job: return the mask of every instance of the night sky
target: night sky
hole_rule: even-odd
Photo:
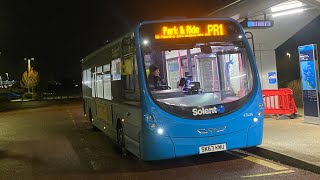
[[[4,81],[6,78],[5,72],[9,72],[9,79],[20,80],[22,74],[27,68],[27,62],[23,59],[34,57],[35,61],[32,62],[32,66],[39,72],[42,86],[50,80],[61,81],[65,79],[70,79],[81,80],[81,74],[80,60],[87,55],[105,44],[122,35],[133,28],[139,21],[146,20],[161,19],[171,17],[202,17],[217,9],[222,7],[234,1],[235,0],[200,0],[196,1],[185,0],[181,1],[165,0],[160,1],[140,0],[130,1],[118,0],[114,1],[100,0],[88,0],[84,1],[66,0],[62,1],[58,0],[0,0],[0,75]],[[320,22],[320,18],[319,17],[278,48],[276,50],[278,74],[279,82],[281,86],[294,79],[299,79],[299,67],[295,60],[297,57],[297,46],[312,43],[318,43],[320,47],[320,35],[318,31]],[[290,60],[286,57],[286,52],[290,52],[292,56]]]
[[[158,19],[169,17],[201,17],[233,1],[234,0],[224,0],[174,1],[170,0],[154,1],[128,1],[120,0],[114,1],[110,0],[92,0],[82,1],[66,0],[62,1],[56,0],[47,1],[43,0],[1,0],[0,3],[0,76],[4,77],[7,71],[10,79],[20,80],[22,72],[27,69],[27,62],[23,59],[34,57],[35,61],[32,62],[32,66],[39,72],[42,83],[51,80],[55,80],[59,81],[66,78],[79,80],[81,79],[80,60],[88,54],[112,40],[120,36],[129,30],[141,20]]]

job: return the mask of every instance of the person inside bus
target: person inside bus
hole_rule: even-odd
[[[153,90],[161,90],[163,89],[163,85],[165,85],[163,81],[163,79],[160,75],[160,72],[159,67],[154,64],[151,64],[149,67],[149,71],[150,73],[148,77],[148,81],[150,89]]]
[[[179,81],[177,83],[177,88],[182,89],[185,87],[186,83],[186,78],[185,77],[181,77]]]

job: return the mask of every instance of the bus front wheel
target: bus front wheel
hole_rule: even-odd
[[[120,149],[121,154],[123,155],[127,155],[127,151],[125,147],[125,140],[123,127],[121,123],[122,122],[118,122],[117,129],[117,143]]]

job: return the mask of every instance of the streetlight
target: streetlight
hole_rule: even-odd
[[[291,60],[291,55],[288,51],[286,54],[286,56],[288,56],[290,62]]]
[[[7,77],[7,80],[9,80],[9,73],[5,73]]]
[[[24,60],[28,61],[28,74],[30,72],[31,66],[30,61],[33,61],[35,59],[33,58],[28,59],[30,58],[24,58]]]

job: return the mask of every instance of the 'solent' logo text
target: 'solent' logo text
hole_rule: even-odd
[[[215,106],[211,108],[199,108],[201,109],[193,108],[192,110],[193,116],[203,115],[216,114],[224,113],[225,110],[223,106],[221,105],[217,106],[217,107]]]

